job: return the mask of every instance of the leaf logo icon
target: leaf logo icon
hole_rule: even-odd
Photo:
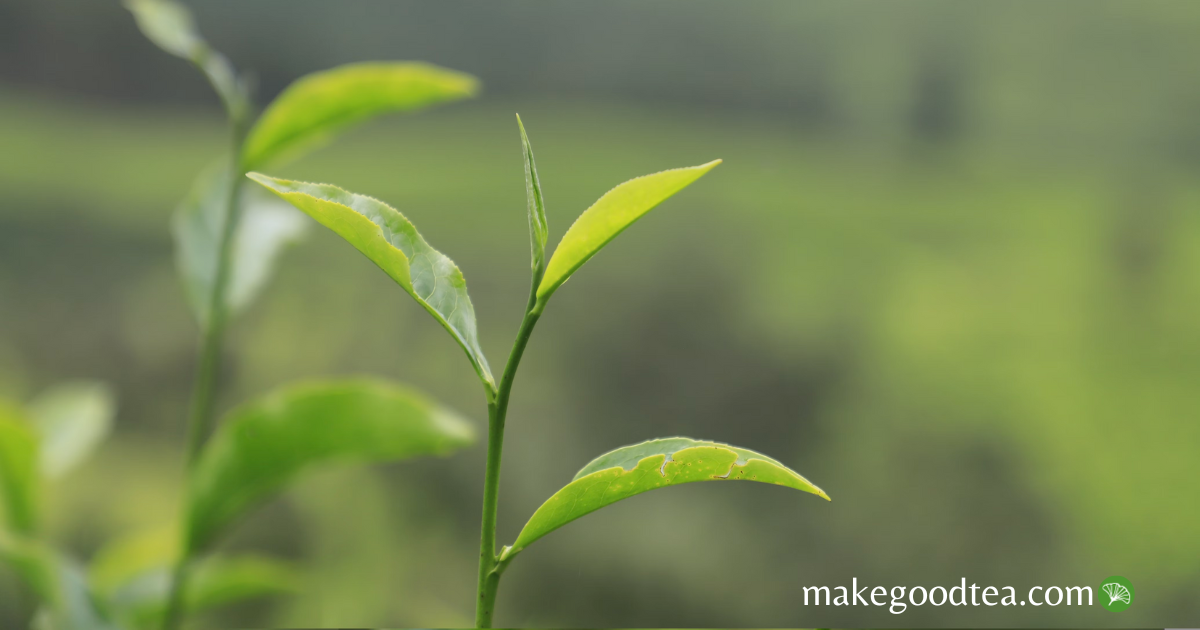
[[[1127,609],[1133,601],[1134,591],[1132,584],[1126,578],[1119,576],[1114,576],[1105,580],[1100,587],[1100,604],[1110,611],[1119,611]]]

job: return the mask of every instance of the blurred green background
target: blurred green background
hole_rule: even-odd
[[[505,357],[527,295],[528,259],[522,166],[513,112],[521,112],[536,150],[554,239],[611,185],[640,174],[722,158],[725,164],[614,242],[557,295],[531,344],[512,400],[501,498],[500,539],[510,542],[531,512],[597,453],[646,438],[682,434],[770,452],[827,490],[832,502],[757,484],[701,484],[638,497],[575,522],[524,553],[501,585],[498,624],[665,626],[1007,625],[1068,626],[1195,625],[1200,608],[1200,4],[1185,2],[442,2],[211,0],[191,3],[214,46],[257,75],[260,104],[300,74],[359,59],[420,59],[479,75],[486,89],[479,100],[369,126],[277,175],[335,183],[393,203],[465,271],[493,364]],[[148,44],[114,0],[0,0],[0,394],[22,399],[68,377],[103,378],[119,390],[117,432],[93,461],[52,489],[53,535],[85,560],[109,537],[168,522],[177,507],[184,420],[197,335],[174,274],[168,217],[196,173],[224,148],[219,105],[198,73]],[[268,550],[300,561],[309,578],[304,595],[239,607],[199,621],[216,626],[445,626],[471,623],[484,455],[483,444],[449,459],[317,474],[241,526],[227,546]],[[412,383],[483,423],[484,401],[469,365],[451,339],[367,260],[331,233],[318,229],[284,256],[276,282],[231,333],[222,408],[293,378],[374,373]],[[806,585],[949,585],[1098,586],[1107,575],[1124,575],[1137,587],[1137,605],[1116,616],[1099,607],[918,607],[894,617],[884,608],[805,607],[797,599]],[[0,567],[0,627],[22,627],[32,607]]]

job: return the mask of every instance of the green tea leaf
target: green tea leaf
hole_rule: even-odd
[[[533,542],[567,523],[619,500],[658,488],[702,481],[742,480],[776,484],[812,493],[828,500],[828,496],[805,478],[771,458],[753,451],[718,443],[677,437],[653,440],[620,448],[600,456],[579,471],[573,481],[551,497],[534,513],[512,546],[502,551],[501,560],[506,562]]]
[[[0,529],[0,559],[14,568],[17,574],[36,595],[42,605],[30,627],[40,630],[116,630],[104,608],[98,605],[80,568],[70,559],[59,554],[42,542],[23,537],[11,535]]]
[[[190,11],[183,5],[172,0],[125,0],[124,4],[133,14],[140,29],[149,40],[166,52],[189,61],[204,73],[221,99],[231,118],[238,119],[245,115],[250,106],[247,91],[238,81],[236,73],[226,58],[210,48],[208,44],[199,34]]]
[[[57,576],[59,598],[53,603],[40,610],[34,620],[33,627],[37,630],[119,630],[118,626],[112,622],[108,611],[99,603],[90,589],[84,571],[72,561],[60,556],[55,559],[54,566]]]
[[[244,170],[260,168],[276,158],[292,158],[328,140],[348,127],[383,113],[411,111],[442,103],[474,96],[479,90],[478,80],[469,75],[420,62],[373,62],[350,64],[305,76],[293,83],[270,104],[248,136],[242,158]]]
[[[568,230],[553,253],[537,292],[538,301],[542,304],[579,268],[622,231],[652,209],[698,179],[719,164],[721,159],[698,166],[669,170],[633,179],[621,184],[609,191],[583,213]]]
[[[211,316],[212,294],[216,280],[220,240],[227,212],[231,172],[227,163],[218,163],[202,172],[194,184],[192,190],[176,211],[172,223],[172,231],[176,244],[176,261],[190,306],[198,322],[204,327]],[[257,188],[245,186],[240,193],[239,199],[242,215],[234,235],[230,257],[230,276],[225,298],[225,307],[230,314],[235,314],[247,307],[266,285],[283,250],[303,237],[308,225],[302,215],[289,205]]]
[[[91,381],[81,381],[57,385],[38,396],[28,406],[28,412],[41,438],[41,472],[49,479],[60,477],[84,460],[109,433],[115,409],[115,398],[110,389],[103,383]]]
[[[470,424],[416,392],[394,384],[374,379],[347,379],[286,386],[229,413],[200,456],[190,480],[185,521],[185,546],[191,556],[209,546],[223,529],[257,503],[279,491],[304,470],[322,464],[399,460],[424,455],[444,455],[472,442],[474,431]]]
[[[38,498],[40,479],[38,466],[39,442],[35,431],[21,410],[14,405],[0,401],[0,495],[8,529],[18,534],[31,535],[38,527]]]
[[[451,259],[429,246],[409,220],[400,212],[373,198],[348,192],[335,186],[282,180],[251,172],[248,177],[261,184],[338,234],[370,259],[412,296],[451,334],[464,350],[480,378],[491,388],[496,384],[478,340],[475,314],[462,273]]]
[[[142,531],[111,540],[93,556],[88,573],[89,581],[99,596],[111,601],[120,589],[141,575],[174,565],[179,555],[180,537],[177,527],[163,527],[157,529]]]
[[[59,597],[58,576],[53,554],[44,544],[20,535],[12,534],[0,527],[0,560],[11,566],[20,578],[41,601],[52,605],[58,603]]]
[[[192,613],[251,599],[298,592],[301,582],[299,574],[291,564],[261,556],[245,555],[234,557],[219,557],[209,558],[198,564],[187,583],[186,608]],[[171,566],[168,561],[132,576],[110,592],[107,599],[116,616],[133,627],[150,629],[160,627],[166,608],[171,582]]]
[[[532,260],[532,267],[536,270],[542,269],[545,262],[545,250],[548,237],[548,224],[545,213],[544,201],[536,168],[533,152],[521,120],[518,114],[517,119],[521,136],[524,160],[529,224],[530,232]]]
[[[113,541],[100,550],[93,559],[89,573],[89,580],[98,596],[110,604],[116,616],[137,628],[158,628],[165,612],[172,570],[178,559],[180,539],[174,526],[141,532]],[[291,564],[270,558],[253,555],[242,555],[233,557],[208,557],[194,566],[187,584],[187,609],[193,612],[243,600],[298,591],[300,583],[299,574]]]

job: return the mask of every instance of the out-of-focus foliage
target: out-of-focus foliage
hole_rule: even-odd
[[[1190,62],[1200,50],[1200,6],[1190,2],[600,3],[525,3],[311,3],[280,18],[285,2],[196,2],[199,22],[242,67],[262,67],[260,93],[270,97],[301,72],[363,58],[424,58],[480,76],[492,98],[377,127],[272,174],[337,183],[394,203],[469,275],[484,350],[505,353],[529,288],[520,148],[511,125],[514,110],[531,123],[550,224],[565,227],[611,183],[712,154],[726,161],[704,192],[672,200],[688,226],[652,213],[614,242],[576,290],[560,292],[527,352],[508,424],[500,540],[514,540],[526,518],[597,452],[658,434],[712,435],[802,466],[836,501],[780,501],[778,488],[699,483],[614,504],[532,545],[506,573],[504,623],[672,626],[1188,625],[1197,618],[1200,425],[1195,385],[1200,379],[1199,75]],[[0,13],[0,393],[22,400],[64,377],[103,377],[122,393],[122,423],[95,458],[64,479],[45,512],[50,531],[83,558],[111,534],[165,522],[176,509],[179,430],[196,331],[176,285],[165,211],[227,141],[215,113],[182,108],[207,96],[207,87],[168,58],[157,61],[118,7],[79,0],[5,0]],[[472,604],[482,451],[454,460],[320,477],[246,520],[227,544],[294,558],[316,594],[200,620],[199,625],[455,626]],[[293,378],[332,373],[383,373],[428,389],[456,409],[479,405],[474,375],[444,334],[342,241],[322,231],[282,257],[278,277],[232,333],[240,349],[225,406]],[[881,584],[1094,584],[1115,573],[1137,585],[1138,603],[1119,616],[1093,609],[920,607],[895,618],[883,609],[796,607],[799,586],[871,581]],[[17,626],[30,615],[8,570],[0,570],[0,626]],[[765,588],[745,591],[723,577],[755,570]]]
[[[247,87],[240,82],[236,72],[227,59],[220,53],[212,49],[196,29],[193,17],[185,5],[176,2],[163,0],[125,0],[125,7],[133,14],[137,24],[144,35],[158,47],[171,54],[189,61],[203,72],[224,104],[230,117],[241,117],[250,106]]]
[[[419,62],[372,62],[351,64],[330,70],[306,75],[291,85],[269,105],[247,137],[242,161],[243,169],[252,170],[288,158],[296,158],[356,124],[383,113],[412,111],[473,96],[479,92],[479,82],[470,75]]]
[[[0,400],[0,455],[0,497],[3,501],[4,527],[10,531],[25,535],[33,532],[37,527],[40,499],[39,438],[35,429],[27,419],[25,412],[15,405]]]
[[[209,320],[223,225],[228,202],[231,172],[226,159],[200,172],[188,195],[175,211],[171,227],[175,239],[177,264],[188,303],[201,326]],[[229,287],[224,308],[235,314],[247,307],[265,287],[279,256],[287,245],[301,239],[306,226],[302,215],[289,206],[253,188],[244,187],[239,191],[242,216],[232,245]]]
[[[223,421],[199,458],[188,489],[184,543],[192,555],[207,550],[224,529],[243,516],[249,507],[268,498],[317,464],[392,461],[427,455],[444,455],[472,443],[474,428],[456,414],[437,405],[418,392],[378,379],[346,379],[334,381],[315,381],[289,385],[236,408]]]
[[[96,553],[89,568],[88,577],[97,595],[109,604],[115,617],[130,628],[157,628],[161,626],[170,584],[170,573],[179,554],[179,532],[174,528],[160,528],[121,537],[106,545]],[[302,579],[294,567],[277,559],[253,555],[212,556],[200,562],[188,584],[187,600],[189,611],[197,612],[223,605],[266,596],[295,593]]]
[[[39,452],[41,473],[50,479],[58,478],[82,463],[109,433],[115,411],[115,397],[104,383],[83,381],[59,384],[40,394],[28,404],[28,413],[40,438]]]

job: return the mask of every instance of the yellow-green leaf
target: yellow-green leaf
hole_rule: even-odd
[[[3,506],[6,527],[13,532],[25,535],[33,534],[38,527],[38,497],[40,481],[39,466],[39,441],[34,429],[21,409],[14,405],[0,400],[0,502]]]
[[[779,485],[815,494],[829,500],[825,493],[806,479],[774,459],[753,451],[719,443],[677,437],[653,440],[620,448],[600,456],[579,471],[573,481],[548,499],[532,516],[512,546],[503,551],[501,560],[506,562],[533,542],[571,521],[622,499],[655,489],[687,483],[705,481],[754,481]]]
[[[478,339],[475,314],[462,273],[452,260],[431,247],[421,236],[411,222],[400,212],[373,198],[348,192],[335,186],[282,180],[251,172],[249,177],[275,193],[342,237],[378,266],[414,298],[451,334],[464,350],[480,378],[490,387],[494,387],[494,380]]]
[[[719,164],[722,160],[715,160],[699,166],[669,170],[633,179],[619,185],[608,192],[579,216],[563,237],[552,256],[537,291],[537,300],[542,304],[580,267],[627,227],[658,205],[695,181]]]
[[[190,479],[186,508],[184,542],[190,557],[209,547],[219,534],[254,505],[276,493],[306,469],[324,464],[399,460],[424,455],[443,455],[473,442],[473,427],[454,413],[410,389],[380,380],[364,378],[305,383],[286,386],[230,412],[200,455]]]
[[[478,81],[470,75],[420,62],[370,62],[350,64],[308,75],[297,80],[269,105],[247,138],[242,161],[244,170],[260,168],[277,158],[292,158],[330,139],[334,134],[376,115],[392,112],[412,111],[437,104],[474,96],[479,90]]]

